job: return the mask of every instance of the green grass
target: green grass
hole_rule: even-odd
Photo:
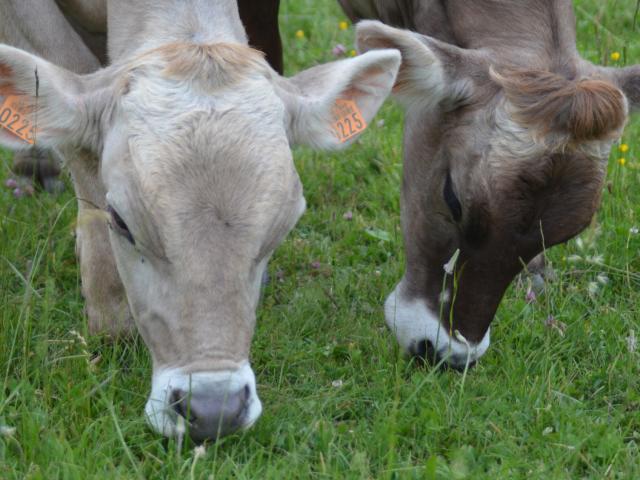
[[[582,246],[575,241],[548,252],[558,278],[532,306],[525,303],[526,284],[511,286],[494,321],[491,350],[466,377],[454,372],[439,373],[410,364],[399,352],[392,334],[384,327],[382,303],[401,275],[403,260],[399,222],[402,112],[391,103],[380,111],[385,126],[374,124],[357,145],[339,154],[296,151],[296,164],[305,187],[308,210],[270,263],[271,282],[264,292],[251,356],[265,413],[252,430],[209,446],[199,459],[190,447],[178,452],[176,441],[159,438],[146,427],[142,412],[150,386],[150,360],[140,338],[111,342],[87,336],[72,234],[76,207],[70,186],[58,199],[43,195],[16,201],[8,189],[0,189],[0,425],[16,427],[14,436],[0,436],[0,478],[67,479],[110,478],[436,478],[440,479],[585,478],[640,478],[640,353],[629,350],[627,339],[633,329],[639,337],[640,235],[630,235],[630,228],[640,226],[640,120],[631,121],[623,138],[630,146],[625,167],[617,164],[618,153],[612,153],[607,188],[593,226],[582,235]],[[352,46],[353,31],[337,29],[343,17],[334,1],[287,0],[281,10],[288,72],[332,59],[331,48],[336,43]],[[632,29],[636,0],[577,0],[579,50],[590,60],[610,63],[611,50],[624,53],[619,64],[640,62],[640,39]],[[0,151],[0,180],[10,176],[11,154]],[[566,326],[563,333],[544,324],[550,314]],[[373,228],[389,233],[387,241],[366,233]],[[603,255],[602,266],[587,261],[592,255]],[[609,277],[606,285],[597,284],[598,274]],[[305,30],[306,39],[295,39],[297,29]],[[351,222],[342,218],[346,210],[354,212]],[[600,287],[593,294],[588,291],[593,281]]]

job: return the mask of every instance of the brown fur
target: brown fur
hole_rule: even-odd
[[[204,78],[209,86],[214,88],[235,83],[251,73],[260,72],[267,74],[267,66],[263,53],[245,45],[226,43],[205,44],[181,43],[171,43],[145,53],[134,61],[134,65],[151,57],[158,56],[166,63],[165,72],[168,76],[184,79]]]
[[[570,80],[561,75],[547,71],[527,70],[500,72],[492,72],[493,79],[502,86],[505,94],[514,109],[513,113],[514,119],[525,125],[535,127],[540,135],[547,135],[551,133],[560,133],[568,135],[570,142],[580,142],[606,139],[616,135],[625,124],[627,113],[626,103],[622,92],[612,84],[603,80],[593,79]]]
[[[580,58],[575,41],[575,21],[571,0],[339,0],[350,18],[382,20],[386,26],[366,21],[356,28],[360,51],[379,48],[399,48],[404,63],[394,93],[409,107],[405,123],[401,208],[406,256],[406,272],[398,287],[406,306],[402,325],[414,324],[397,335],[401,345],[419,344],[429,318],[415,313],[411,301],[418,299],[426,305],[435,319],[441,311],[451,313],[451,327],[460,331],[468,341],[479,342],[484,338],[505,290],[524,264],[545,249],[571,238],[588,226],[599,203],[611,142],[621,135],[629,109],[640,108],[640,66],[619,70],[601,68]],[[456,300],[453,304],[441,301],[443,286],[453,293],[453,279],[444,277],[443,267],[459,248]],[[448,182],[457,199],[453,206],[445,187]],[[398,319],[386,312],[389,326]],[[431,53],[439,62],[425,61]],[[388,27],[394,25],[414,32]]]

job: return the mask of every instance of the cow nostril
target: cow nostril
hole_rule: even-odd
[[[450,369],[458,371],[463,371],[467,368],[471,368],[475,366],[476,360],[469,361],[468,366],[464,363],[460,364],[456,363],[452,363],[450,358],[443,362],[442,357],[436,350],[431,342],[427,339],[416,342],[414,342],[410,348],[410,354],[422,364],[432,366],[438,366],[438,370],[445,370]]]
[[[439,361],[439,357],[436,350],[432,344],[429,340],[425,339],[414,343],[410,348],[410,352],[412,356],[426,364],[432,365],[436,365]]]
[[[250,387],[247,383],[244,388],[244,398],[245,402],[247,402],[250,396],[251,390],[250,392]]]
[[[169,404],[175,413],[186,420],[189,434],[194,441],[199,442],[209,439],[215,439],[233,432],[242,427],[251,403],[252,387],[248,384],[235,392],[219,391],[194,391],[188,392],[178,389],[172,391],[169,397]]]
[[[177,414],[182,417],[189,422],[192,422],[196,420],[196,418],[190,408],[189,396],[187,392],[177,389],[173,390],[170,396],[170,405]]]

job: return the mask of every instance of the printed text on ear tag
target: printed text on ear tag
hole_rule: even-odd
[[[332,111],[334,119],[333,128],[339,141],[343,143],[352,138],[361,132],[366,129],[367,125],[360,110],[355,102],[351,100],[337,99]]]
[[[34,144],[34,135],[35,129],[30,119],[30,111],[33,109],[28,105],[26,96],[7,96],[0,107],[0,125],[22,139],[30,144]]]

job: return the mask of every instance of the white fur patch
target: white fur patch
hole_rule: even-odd
[[[432,312],[421,299],[407,300],[402,296],[402,281],[390,295],[385,302],[385,311],[386,323],[395,334],[401,346],[408,352],[413,345],[425,340],[431,343],[436,351],[439,358],[445,358],[448,363],[457,367],[464,367],[466,363],[476,361],[486,352],[490,343],[490,328],[479,343],[475,344],[467,341],[463,338],[457,339],[452,337],[447,330],[440,322],[437,315]]]
[[[152,391],[145,407],[145,412],[148,422],[154,430],[169,438],[177,434],[178,422],[178,416],[170,404],[171,392],[177,389],[184,391],[200,392],[204,391],[229,392],[230,395],[242,389],[248,384],[250,391],[246,415],[242,429],[249,429],[259,417],[262,411],[261,402],[257,394],[255,376],[248,362],[245,362],[237,371],[206,372],[186,373],[178,369],[162,369],[153,374]]]

